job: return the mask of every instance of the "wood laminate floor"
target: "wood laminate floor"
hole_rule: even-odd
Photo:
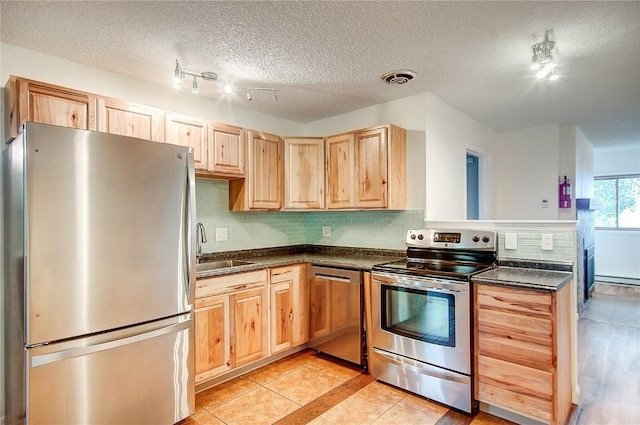
[[[578,371],[581,399],[576,424],[595,424],[636,425],[640,424],[640,287],[598,284],[594,295],[588,302],[578,322]]]
[[[481,412],[468,416],[442,405],[377,381],[359,369],[331,360],[307,350],[263,367],[196,395],[196,411],[183,425],[224,424],[244,425],[273,424],[283,425],[300,424],[325,425],[329,424],[422,425],[468,425],[512,424],[507,421]],[[579,358],[579,381],[581,389],[581,405],[572,418],[572,423],[588,425],[640,425],[640,289],[598,285],[595,294],[588,303],[578,322]]]

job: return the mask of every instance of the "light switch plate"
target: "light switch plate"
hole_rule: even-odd
[[[517,233],[505,233],[505,249],[510,250],[517,250],[518,244],[518,240]]]
[[[322,226],[322,236],[325,237],[331,237],[331,226]]]
[[[544,250],[553,250],[553,234],[542,234],[541,237],[541,249]]]
[[[216,230],[216,241],[226,241],[227,239],[227,228],[225,227],[217,227]]]

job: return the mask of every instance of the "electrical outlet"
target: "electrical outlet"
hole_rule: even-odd
[[[517,233],[511,233],[507,232],[506,234],[505,232],[505,249],[510,250],[517,250],[518,244],[518,237]]]
[[[542,234],[541,237],[541,246],[542,250],[553,250],[553,234]]]
[[[225,227],[217,227],[216,230],[216,241],[226,241],[227,239],[227,228]]]
[[[331,226],[322,226],[322,236],[325,237],[331,237]]]

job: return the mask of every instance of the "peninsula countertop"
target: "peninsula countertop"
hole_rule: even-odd
[[[491,284],[518,288],[557,292],[566,284],[572,280],[573,272],[521,267],[499,266],[498,267],[482,272],[472,276],[471,281],[475,283]]]

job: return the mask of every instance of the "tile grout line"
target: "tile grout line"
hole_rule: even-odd
[[[274,425],[287,425],[307,423],[315,419],[347,398],[376,380],[371,375],[362,372],[357,375],[312,401],[274,423]]]

